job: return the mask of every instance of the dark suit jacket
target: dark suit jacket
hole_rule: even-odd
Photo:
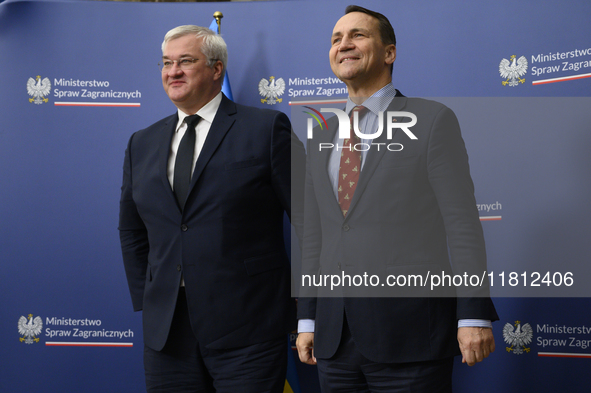
[[[295,307],[290,295],[290,268],[284,245],[283,228],[284,212],[290,213],[290,147],[293,142],[290,122],[283,113],[238,105],[224,96],[197,162],[184,211],[179,208],[167,177],[167,166],[172,136],[177,123],[177,115],[172,115],[131,136],[125,155],[119,226],[124,263],[134,310],[143,310],[144,344],[158,351],[163,348],[169,332],[182,274],[185,280],[190,319],[195,334],[200,344],[210,348],[230,348],[269,340],[293,329],[295,321]],[[303,156],[303,145],[298,151]]]
[[[457,119],[451,110],[437,102],[396,96],[387,110],[413,112],[419,120],[410,130],[419,138],[412,141],[400,128],[395,131],[391,140],[387,140],[386,129],[374,143],[385,143],[379,151],[374,147],[368,152],[346,219],[342,215],[328,176],[327,167],[331,149],[319,150],[319,143],[332,143],[337,127],[335,118],[329,119],[329,132],[316,130],[308,145],[305,200],[305,219],[302,262],[304,274],[329,275],[376,273],[383,281],[387,275],[430,274],[482,274],[486,269],[485,245],[474,196],[467,155]],[[410,362],[445,358],[459,353],[456,336],[458,319],[473,318],[497,320],[497,315],[488,295],[488,284],[481,288],[459,287],[456,292],[439,288],[433,293],[428,286],[424,288],[410,287],[374,288],[351,287],[317,294],[318,298],[299,298],[298,318],[316,319],[315,354],[317,358],[330,358],[339,346],[345,313],[354,342],[365,357],[378,362]],[[401,143],[404,149],[394,152],[384,147],[391,143]],[[397,290],[400,297],[383,297]],[[363,294],[374,298],[354,297]],[[335,292],[343,296],[333,297]]]

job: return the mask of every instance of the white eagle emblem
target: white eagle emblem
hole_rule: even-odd
[[[266,97],[263,99],[261,99],[261,103],[266,103],[272,105],[278,102],[281,103],[282,99],[278,97],[284,94],[285,88],[285,81],[281,78],[276,79],[272,76],[270,76],[270,83],[266,78],[262,78],[259,83],[259,92],[261,96]]]
[[[516,60],[516,55],[510,56],[511,62],[506,59],[501,60],[499,67],[500,76],[503,78],[508,78],[502,82],[503,86],[509,85],[510,86],[516,86],[520,83],[525,83],[525,78],[519,78],[527,73],[528,64],[527,59],[523,56]]]
[[[18,322],[18,330],[20,335],[24,335],[19,339],[21,343],[23,341],[27,344],[32,344],[35,342],[39,342],[39,338],[35,337],[41,333],[43,324],[41,317],[38,316],[33,319],[33,315],[29,313],[28,320],[23,316],[21,316]]]
[[[29,102],[33,102],[36,104],[42,104],[43,102],[47,103],[48,99],[44,97],[49,95],[51,90],[51,84],[50,79],[46,77],[41,80],[41,76],[38,75],[35,81],[33,78],[29,78],[27,84],[27,90],[29,95],[33,97],[29,99]]]
[[[520,321],[515,321],[514,328],[512,324],[506,323],[503,329],[503,336],[506,343],[511,345],[511,347],[506,347],[507,352],[512,352],[517,355],[521,354],[525,351],[526,352],[530,352],[530,348],[527,348],[526,345],[531,343],[533,336],[533,330],[530,324],[527,323],[522,326]]]

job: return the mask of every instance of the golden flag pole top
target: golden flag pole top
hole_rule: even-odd
[[[213,16],[216,20],[218,27],[218,34],[221,34],[221,20],[223,17],[223,16],[222,12],[218,11],[214,12]]]

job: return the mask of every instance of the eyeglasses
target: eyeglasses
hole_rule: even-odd
[[[198,59],[192,58],[182,58],[178,60],[163,59],[158,65],[161,71],[169,71],[174,65],[174,63],[177,63],[178,67],[184,70],[190,70],[195,68]]]
[[[175,62],[177,66],[183,70],[191,70],[196,68],[196,62],[200,59],[190,58],[182,58],[178,60],[163,59],[158,65],[162,72],[168,71],[173,68]],[[218,59],[211,59],[214,61],[218,61]]]

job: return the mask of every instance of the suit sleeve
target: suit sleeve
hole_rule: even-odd
[[[297,184],[298,180],[296,178],[292,179],[292,175],[301,176],[296,170],[296,166],[291,167],[293,162],[302,164],[305,156],[303,145],[291,129],[291,125],[286,115],[280,112],[276,112],[272,124],[271,160],[272,172],[272,180],[274,189],[291,220],[293,213],[292,188],[292,183]]]
[[[429,181],[435,194],[445,225],[453,272],[459,274],[477,275],[481,280],[484,276],[483,286],[469,287],[460,286],[456,288],[458,298],[457,319],[482,319],[497,320],[498,317],[489,295],[485,242],[474,195],[474,188],[469,169],[468,157],[455,114],[445,106],[436,116],[430,136],[427,161]]]
[[[291,134],[291,207],[292,211],[291,216],[291,222],[296,230],[296,234],[299,241],[300,251],[302,245],[304,218],[304,193],[305,181],[306,155],[303,143],[298,138],[292,129]]]
[[[272,171],[272,183],[276,194],[289,217],[291,224],[295,227],[298,238],[301,240],[301,236],[303,224],[303,182],[305,163],[305,151],[302,143],[291,129],[291,125],[286,115],[280,112],[276,112],[272,125],[271,161]]]
[[[134,310],[138,311],[143,309],[143,295],[148,263],[148,255],[149,247],[147,230],[137,210],[133,197],[132,152],[132,145],[133,137],[132,135],[126,149],[123,170],[123,178],[121,192],[119,223],[119,229],[123,260]]]
[[[304,191],[304,226],[303,233],[302,270],[300,275],[296,279],[296,284],[299,288],[298,310],[297,319],[316,319],[316,314],[317,294],[314,288],[306,287],[301,286],[302,274],[313,276],[317,274],[320,267],[320,255],[322,247],[322,235],[320,221],[320,211],[316,197],[311,169],[314,165],[309,161],[313,159],[312,155],[308,154],[306,158],[305,182]],[[308,144],[308,152],[310,152],[310,144]]]

